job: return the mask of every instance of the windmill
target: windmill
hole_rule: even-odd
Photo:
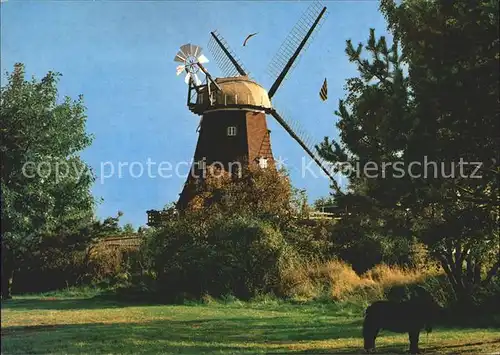
[[[309,6],[283,43],[269,66],[269,72],[275,81],[268,91],[251,78],[248,72],[224,39],[217,31],[211,32],[209,48],[224,77],[213,79],[203,65],[208,62],[200,47],[190,44],[182,45],[174,60],[183,64],[177,67],[177,75],[186,72],[185,81],[188,85],[187,107],[194,113],[201,116],[198,141],[194,155],[194,163],[191,171],[197,171],[217,162],[230,171],[230,164],[236,161],[259,164],[262,168],[275,165],[271,147],[270,132],[267,127],[266,115],[271,115],[319,166],[332,181],[336,189],[337,185],[331,172],[327,169],[323,160],[316,152],[312,141],[296,121],[288,119],[272,105],[271,100],[287,76],[296,64],[305,47],[310,44],[314,32],[322,23],[326,17],[326,8],[316,2]],[[188,178],[179,199],[177,206],[181,209],[186,206],[192,197],[191,181],[200,174],[189,174]],[[204,82],[199,79],[198,74],[206,76]]]

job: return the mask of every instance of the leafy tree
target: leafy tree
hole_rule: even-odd
[[[194,196],[188,206],[187,211],[200,211],[209,218],[215,214],[234,215],[243,215],[254,216],[260,219],[268,220],[280,225],[287,225],[303,208],[303,196],[300,191],[293,189],[284,171],[277,171],[273,169],[262,169],[256,166],[245,166],[238,176],[232,176],[224,171],[209,170],[205,179],[199,181],[193,186]]]
[[[313,207],[318,210],[323,209],[326,207],[336,207],[336,203],[335,199],[331,196],[326,196],[328,197],[321,197],[317,199],[313,202]]]
[[[118,211],[116,217],[110,217],[112,216],[106,218],[102,221],[96,221],[94,224],[94,228],[95,236],[98,237],[115,236],[122,233],[123,231],[119,224],[120,219],[123,215],[123,211]]]
[[[122,229],[124,234],[132,234],[136,232],[136,231],[132,224],[130,223],[128,223],[124,225]]]
[[[166,206],[164,225],[156,230],[147,241],[146,253],[149,266],[155,272],[157,283],[163,294],[172,296],[183,292],[197,296],[206,293],[216,296],[232,293],[238,297],[248,297],[259,292],[280,292],[280,274],[286,263],[292,263],[299,258],[318,258],[325,254],[329,247],[327,224],[316,224],[312,227],[301,223],[306,201],[303,191],[293,189],[283,171],[248,166],[243,168],[239,176],[230,176],[221,171],[209,171],[205,179],[192,186],[193,196],[186,209],[175,211],[173,206]]]
[[[459,299],[467,299],[476,288],[489,283],[499,269],[500,251],[498,228],[499,199],[498,194],[498,179],[500,175],[498,141],[498,78],[499,52],[498,29],[498,2],[484,0],[479,2],[406,0],[397,5],[392,0],[382,0],[381,7],[394,38],[390,46],[384,36],[377,39],[373,29],[365,46],[360,43],[356,48],[349,39],[346,50],[349,60],[357,65],[360,76],[347,80],[347,97],[339,102],[337,127],[340,131],[340,143],[326,139],[318,148],[322,156],[333,163],[349,162],[349,192],[335,197],[339,204],[346,206],[369,230],[395,237],[415,238],[424,243],[440,262]],[[462,162],[481,162],[481,179],[470,178],[475,168]]]
[[[285,256],[286,244],[281,233],[271,223],[260,220],[252,216],[238,216],[234,215],[229,218],[223,215],[213,215],[211,219],[203,223],[199,211],[186,213],[180,218],[167,221],[166,225],[148,240],[147,254],[150,266],[155,271],[158,289],[166,297],[178,296],[183,293],[198,297],[206,293],[216,297],[230,293],[238,297],[246,298],[260,291],[269,291],[277,286],[279,261]]]
[[[0,109],[0,129],[1,137],[0,150],[2,205],[1,215],[2,233],[2,298],[9,298],[14,271],[22,264],[23,259],[36,249],[45,238],[72,236],[78,235],[77,231],[86,229],[93,218],[94,199],[89,191],[94,178],[89,168],[79,156],[79,152],[91,144],[91,137],[85,131],[86,116],[82,96],[75,100],[66,97],[60,102],[58,98],[57,82],[60,74],[51,72],[39,81],[35,79],[25,80],[24,65],[17,63],[12,73],[8,74],[8,83],[1,88]]]

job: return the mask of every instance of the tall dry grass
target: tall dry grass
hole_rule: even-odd
[[[388,290],[395,286],[409,285],[422,283],[425,279],[435,276],[436,271],[420,270],[416,269],[412,270],[383,264],[378,265],[361,275],[357,274],[348,263],[338,260],[331,260],[324,262],[316,260],[306,262],[290,264],[281,271],[282,291],[288,297],[304,300],[327,298],[338,301],[371,301],[384,298]]]

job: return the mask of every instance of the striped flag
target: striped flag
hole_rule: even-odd
[[[319,94],[322,101],[325,101],[327,98],[327,82],[326,77],[322,86]]]

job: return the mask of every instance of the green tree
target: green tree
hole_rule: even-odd
[[[187,211],[200,211],[209,218],[216,214],[223,214],[228,216],[243,215],[252,215],[259,219],[268,220],[281,226],[289,224],[297,214],[302,212],[305,197],[300,191],[292,188],[285,171],[278,171],[274,169],[262,169],[256,166],[245,166],[239,176],[232,176],[226,172],[213,169],[207,172],[207,177],[193,186],[194,196],[188,205]]]
[[[136,232],[136,231],[132,224],[130,223],[128,223],[123,226],[123,233],[126,234],[132,234]]]
[[[116,217],[110,217],[112,216],[106,218],[102,221],[96,221],[94,228],[95,233],[95,237],[100,238],[98,237],[115,236],[121,234],[123,231],[119,224],[120,219],[123,215],[123,211],[118,211]]]
[[[75,100],[65,97],[62,101],[58,100],[57,82],[60,74],[50,72],[38,82],[36,79],[26,80],[24,66],[18,63],[8,77],[8,83],[1,88],[0,123],[1,142],[0,146],[2,206],[1,214],[2,234],[2,298],[10,298],[13,273],[32,252],[37,249],[43,239],[58,236],[75,235],[75,231],[86,229],[93,220],[94,199],[89,191],[95,177],[85,162],[80,159],[79,152],[91,144],[91,137],[85,131],[86,116],[82,96]]]
[[[315,223],[311,226],[303,223],[303,215],[307,207],[305,193],[291,187],[287,174],[281,171],[250,166],[243,169],[240,176],[232,176],[219,171],[208,173],[206,179],[193,186],[193,198],[185,209],[177,212],[172,205],[166,205],[163,224],[151,233],[146,240],[146,260],[156,276],[156,284],[161,292],[171,296],[185,292],[197,296],[207,293],[218,296],[229,293],[246,298],[261,292],[280,292],[280,281],[281,273],[288,263],[298,263],[299,258],[316,259],[325,255],[330,247],[327,223]]]
[[[356,47],[348,40],[346,50],[349,60],[357,65],[360,76],[347,80],[347,97],[340,101],[337,113],[339,117],[340,143],[326,139],[318,148],[323,157],[334,163],[350,161],[349,192],[336,198],[370,229],[395,237],[416,238],[428,246],[433,255],[441,262],[458,298],[465,299],[479,286],[488,284],[498,271],[500,256],[498,226],[499,201],[498,180],[500,174],[498,142],[498,78],[499,56],[498,25],[498,2],[484,0],[479,2],[406,0],[397,5],[393,0],[383,0],[381,7],[394,38],[390,46],[383,36],[377,39],[372,29],[366,45],[360,44]],[[481,162],[481,179],[470,178],[475,167],[462,162]],[[420,167],[414,164],[410,177],[409,170],[411,162],[420,162]],[[367,168],[378,167],[376,174]],[[427,177],[424,168],[426,160],[427,164]]]

